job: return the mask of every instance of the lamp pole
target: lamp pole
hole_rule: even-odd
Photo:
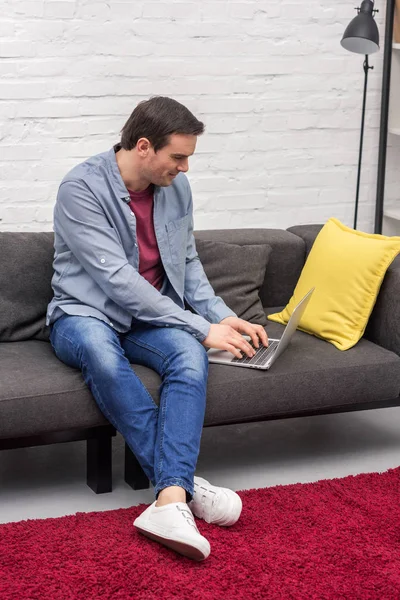
[[[362,154],[363,149],[364,127],[365,120],[366,98],[367,87],[368,77],[368,70],[374,68],[373,66],[369,66],[368,59],[368,55],[366,54],[363,66],[365,75],[364,82],[364,88],[362,109],[361,128],[360,140],[359,151],[358,172],[357,177],[356,196],[354,216],[354,229],[357,229],[358,205],[359,201],[359,195],[361,174]]]

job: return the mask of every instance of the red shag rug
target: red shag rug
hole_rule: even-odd
[[[0,600],[74,600],[78,599],[169,600],[265,599],[400,600],[400,467],[383,473],[366,474],[308,484],[298,484],[239,492],[243,502],[242,517],[232,528],[222,528],[197,520],[199,529],[211,542],[211,556],[200,564],[184,557],[136,533],[131,523],[146,506],[102,512],[80,513],[73,516],[19,522],[0,525]]]

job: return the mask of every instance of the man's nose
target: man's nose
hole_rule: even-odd
[[[187,172],[189,169],[189,165],[188,160],[183,161],[178,167],[178,170],[183,172]]]

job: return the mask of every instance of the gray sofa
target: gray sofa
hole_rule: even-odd
[[[48,340],[49,331],[45,326],[45,310],[52,296],[51,285],[53,250],[53,233],[41,233],[3,232],[0,238],[0,449],[87,439],[87,483],[97,493],[111,491],[111,443],[115,430],[102,415],[84,382],[80,372],[65,365],[56,358]],[[291,345],[269,372],[215,365],[210,365],[205,427],[301,416],[389,407],[400,405],[400,260],[399,256],[388,270],[364,336],[356,346],[345,352],[338,351],[333,345],[299,331],[295,335]],[[288,302],[321,225],[293,226],[287,230],[249,229],[199,231],[194,234],[199,244],[208,240],[244,246],[269,245],[269,259],[259,293],[264,313],[271,314]],[[147,488],[149,483],[132,453],[126,448],[125,479],[135,489]],[[158,404],[159,375],[151,369],[135,364],[134,368]],[[268,321],[267,330],[270,337],[279,337],[284,329],[282,325]],[[241,266],[232,258],[229,268],[233,274]]]

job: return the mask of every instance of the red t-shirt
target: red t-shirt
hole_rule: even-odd
[[[162,288],[165,272],[162,263],[158,247],[154,229],[153,213],[154,199],[154,185],[152,184],[146,189],[139,192],[134,192],[128,189],[131,199],[129,205],[136,218],[136,229],[137,241],[139,249],[139,273],[158,290]]]

